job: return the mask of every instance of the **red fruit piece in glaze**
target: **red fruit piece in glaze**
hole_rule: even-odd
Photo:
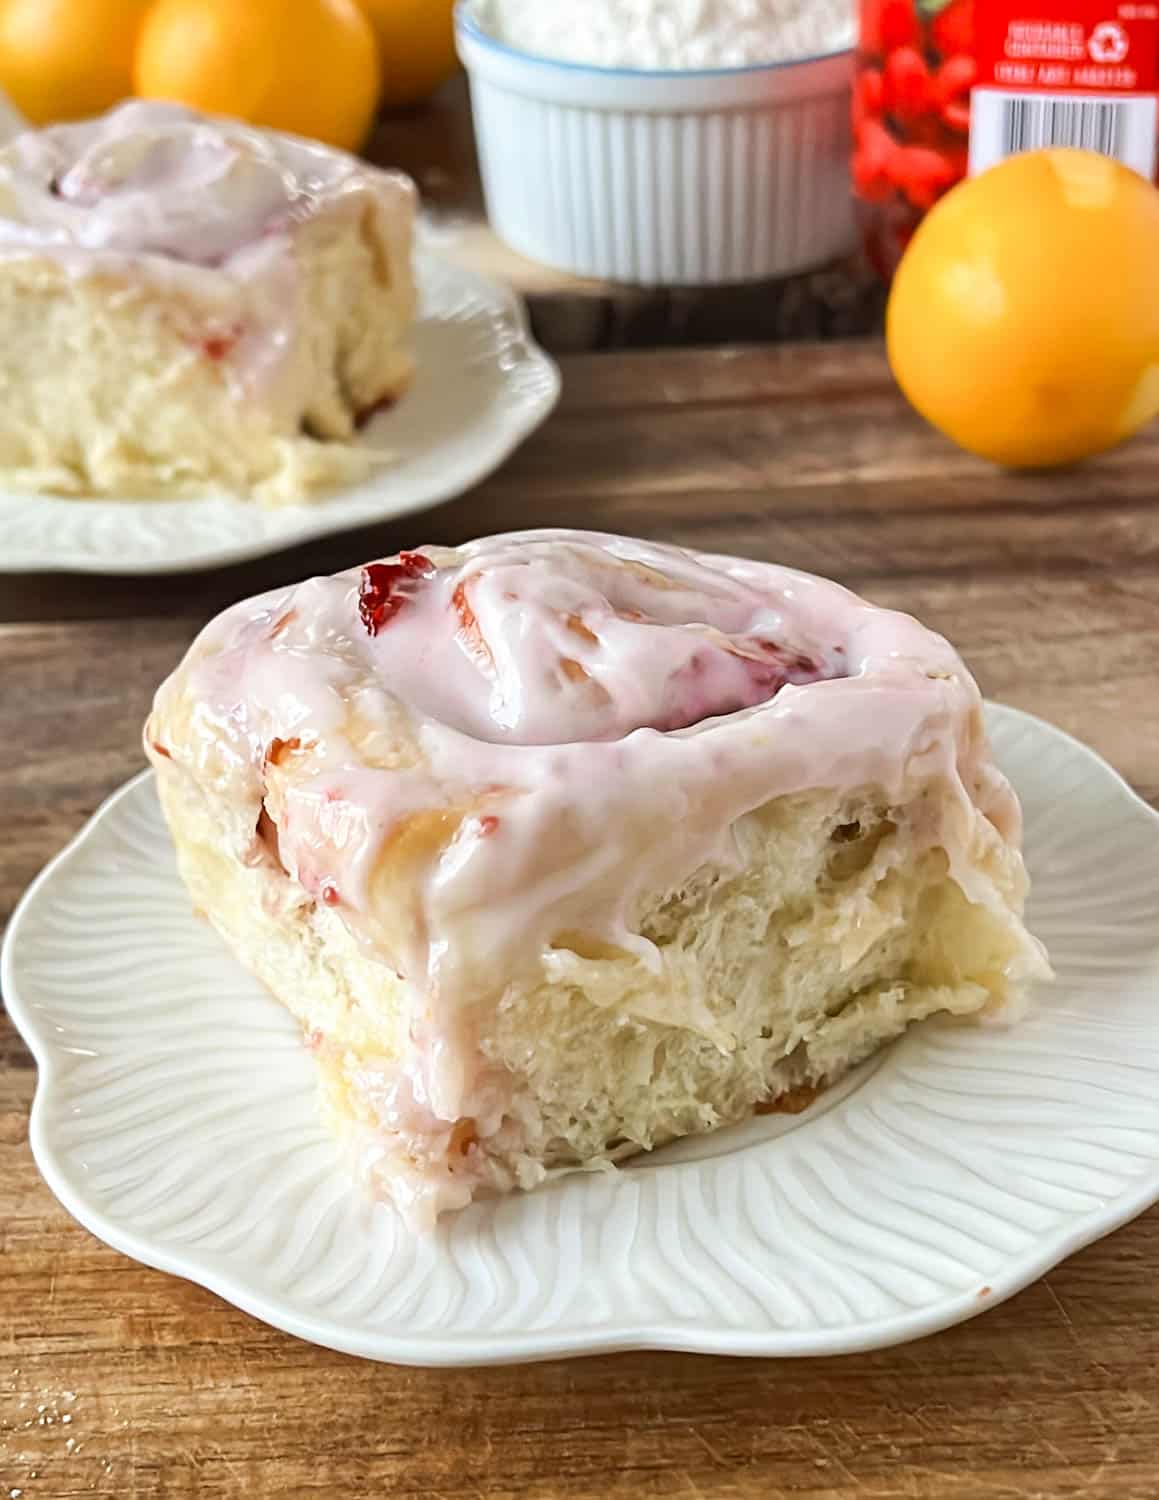
[[[359,614],[366,629],[373,637],[399,607],[398,599],[392,597],[391,590],[396,570],[386,564],[371,564],[363,569],[359,589]]]
[[[883,78],[884,106],[887,112],[905,120],[915,119],[930,112],[935,106],[931,76],[924,58],[915,47],[903,47],[894,51],[886,60]]]
[[[963,54],[972,56],[975,48],[975,0],[950,0],[949,4],[943,6],[931,19],[928,26],[928,33],[931,43],[943,57],[947,58]]]
[[[373,637],[397,614],[406,600],[412,595],[415,582],[432,577],[436,571],[433,564],[422,553],[402,552],[395,563],[372,563],[363,569],[359,589],[359,613],[366,630]]]
[[[267,765],[279,766],[287,756],[292,755],[301,748],[301,741],[299,737],[294,737],[288,740],[284,740],[275,737],[270,741],[265,753],[265,761]]]
[[[215,362],[225,359],[233,350],[241,337],[242,329],[240,325],[235,325],[228,329],[207,335],[200,340],[200,348],[205,357]]]
[[[465,583],[461,581],[454,589],[451,602],[459,621],[459,625],[456,636],[462,647],[480,669],[489,675],[494,675],[494,661],[488,645],[483,636],[476,616],[468,598]]]

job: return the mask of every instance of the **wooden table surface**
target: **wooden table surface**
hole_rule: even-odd
[[[500,1370],[436,1372],[381,1367],[310,1347],[262,1326],[202,1289],[140,1267],[96,1242],[58,1207],[34,1170],[25,1137],[35,1071],[11,1027],[0,1033],[0,1500],[261,1495],[477,1497],[857,1497],[861,1500],[1051,1500],[1062,1497],[1156,1500],[1159,1479],[1159,1212],[1150,1212],[983,1317],[907,1348],[846,1358],[776,1363],[647,1353]],[[242,593],[392,549],[526,524],[591,525],[766,557],[834,575],[881,602],[913,611],[957,640],[990,695],[1040,713],[1097,746],[1152,801],[1159,799],[1159,430],[1069,475],[1016,477],[997,473],[950,448],[905,410],[875,344],[717,353],[588,356],[566,362],[564,404],[546,428],[482,489],[429,514],[224,571],[165,579],[0,578],[0,905],[6,913],[26,883],[110,791],[141,766],[137,734],[153,688],[210,613]]]

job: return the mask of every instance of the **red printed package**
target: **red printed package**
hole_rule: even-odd
[[[1016,153],[1051,145],[1083,147],[1115,157],[1145,176],[1155,177],[1159,112],[1159,0],[876,0],[860,0],[860,44],[853,98],[853,188],[860,202],[867,249],[880,272],[888,278],[923,214],[958,181]]]

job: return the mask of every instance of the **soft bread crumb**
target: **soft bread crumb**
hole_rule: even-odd
[[[295,272],[282,294],[292,302],[292,344],[275,371],[245,368],[244,330],[222,335],[237,309],[203,306],[183,291],[165,290],[135,271],[71,274],[52,259],[30,255],[7,260],[0,286],[0,470],[12,487],[65,495],[163,499],[218,493],[276,506],[301,502],[328,488],[363,478],[392,455],[354,442],[359,415],[403,393],[413,366],[407,346],[413,289],[384,278],[368,230],[357,222],[322,221],[299,228],[294,238]],[[240,299],[241,317],[259,313]]]
[[[159,784],[185,882],[244,963],[288,1006],[317,1046],[328,1117],[359,1150],[363,1169],[394,1194],[411,1173],[417,1200],[439,1183],[438,1209],[463,1206],[478,1189],[528,1187],[559,1171],[609,1166],[636,1152],[772,1110],[794,1112],[914,1021],[939,1013],[968,1019],[1020,1002],[1025,981],[1045,971],[1040,952],[1018,919],[1026,886],[1021,860],[986,819],[976,813],[970,850],[971,880],[991,893],[987,903],[967,901],[935,840],[939,816],[962,816],[951,788],[927,788],[917,807],[887,807],[871,787],[848,797],[816,792],[777,799],[744,819],[734,832],[744,860],[739,869],[703,868],[679,890],[655,893],[638,921],[661,957],[656,969],[625,952],[554,946],[543,954],[537,980],[509,985],[480,1032],[481,1052],[511,1083],[512,1103],[499,1123],[423,1121],[420,1111],[401,1133],[390,1079],[407,1041],[399,1032],[407,996],[404,980],[364,953],[336,914],[307,896],[271,859],[247,867],[225,852],[223,815],[185,778],[165,776]]]

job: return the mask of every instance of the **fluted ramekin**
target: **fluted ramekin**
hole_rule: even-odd
[[[791,63],[695,72],[649,72],[570,64],[522,53],[490,36],[478,20],[476,0],[460,0],[456,14],[458,50],[469,74],[474,122],[488,212],[493,228],[510,246],[529,257],[576,274],[637,284],[706,286],[782,276],[824,263],[850,250],[856,240],[849,184],[849,94],[854,55],[848,49]]]

